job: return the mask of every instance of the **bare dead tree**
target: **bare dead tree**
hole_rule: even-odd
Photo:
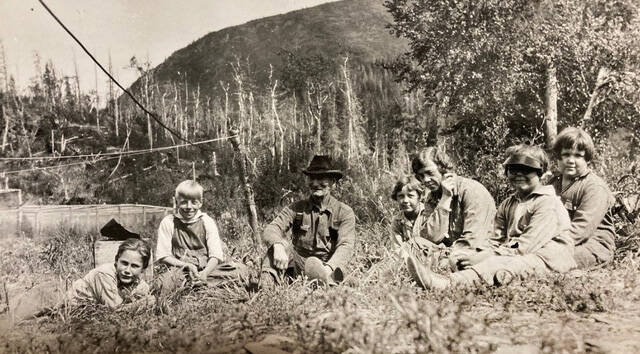
[[[557,134],[557,110],[558,88],[556,68],[553,63],[549,63],[547,70],[547,81],[545,97],[546,105],[546,110],[544,126],[545,146],[547,150],[551,150]]]
[[[230,141],[235,151],[239,166],[238,171],[243,190],[248,213],[249,222],[252,232],[254,246],[259,246],[261,243],[261,237],[258,229],[257,212],[255,202],[253,189],[248,177],[248,163],[250,163],[248,159],[245,147],[241,143],[239,136],[239,130],[234,128],[228,132],[233,136]]]

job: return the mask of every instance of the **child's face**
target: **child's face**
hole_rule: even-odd
[[[142,257],[139,252],[131,250],[125,250],[116,261],[115,265],[116,269],[117,278],[121,284],[126,285],[130,284],[136,281],[139,277],[143,270],[143,261]]]
[[[564,177],[573,178],[581,176],[585,171],[586,173],[588,163],[585,159],[585,151],[573,148],[569,149],[564,147],[561,151],[559,160],[558,161],[558,166],[560,170]]]
[[[530,194],[540,183],[540,177],[539,177],[536,169],[523,165],[513,164],[515,165],[507,165],[507,176],[510,183],[518,195],[522,196],[526,196]]]
[[[180,195],[176,197],[176,204],[179,213],[182,217],[186,219],[190,219],[194,217],[200,209],[202,205],[202,201],[197,198],[191,198]]]
[[[437,166],[433,165],[422,167],[422,168],[415,173],[416,178],[427,188],[432,191],[436,191],[440,188],[440,184],[442,179],[442,176],[438,170]]]
[[[420,201],[420,197],[418,193],[414,190],[408,190],[405,186],[398,194],[397,192],[396,198],[399,204],[400,209],[405,213],[409,213],[414,212],[418,209],[418,206]]]

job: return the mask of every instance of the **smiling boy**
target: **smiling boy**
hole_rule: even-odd
[[[571,225],[569,232],[575,243],[575,258],[579,268],[583,268],[610,261],[613,257],[615,249],[615,228],[613,219],[612,208],[615,203],[615,199],[606,182],[590,170],[589,166],[594,156],[594,145],[592,139],[583,129],[568,127],[557,136],[553,149],[559,172],[550,182],[561,199],[571,218]]]
[[[186,180],[177,185],[175,192],[176,207],[173,214],[165,217],[159,225],[156,253],[159,262],[169,267],[167,271],[158,277],[156,284],[156,291],[163,293],[172,291],[181,285],[187,280],[207,282],[210,275],[224,259],[222,243],[215,221],[205,213],[201,212],[204,191],[200,184],[191,180]]]

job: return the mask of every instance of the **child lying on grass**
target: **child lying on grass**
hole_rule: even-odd
[[[567,212],[552,186],[545,186],[541,184],[540,178],[547,169],[548,160],[544,151],[539,147],[520,145],[507,149],[508,157],[504,164],[507,177],[515,192],[500,204],[496,215],[494,233],[491,239],[491,245],[480,251],[460,258],[460,264],[463,270],[444,277],[423,266],[412,256],[408,261],[408,268],[415,281],[425,289],[431,288],[442,289],[455,285],[470,284],[482,280],[491,285],[500,285],[509,283],[512,279],[534,273],[545,274],[553,271],[562,273],[576,267],[573,255],[573,241],[568,234],[570,220]]]
[[[199,211],[203,204],[203,187],[197,182],[190,180],[182,181],[176,188],[175,197],[176,207],[173,214],[165,217],[161,222],[158,231],[156,254],[159,263],[163,264],[167,267],[166,271],[159,276],[154,285],[154,293],[163,294],[170,294],[188,281],[212,285],[219,283],[226,278],[239,278],[246,269],[243,265],[235,263],[221,264],[224,260],[223,247],[215,221],[205,213]]]
[[[153,304],[154,298],[149,295],[150,286],[139,277],[148,265],[151,253],[150,246],[146,241],[138,239],[127,239],[119,246],[114,263],[100,265],[88,273],[84,277],[73,282],[69,290],[65,291],[65,284],[55,281],[38,285],[26,292],[9,301],[9,313],[0,317],[0,328],[8,328],[25,320],[31,319],[65,305],[75,305],[88,302],[106,305],[113,309],[122,306],[136,306],[146,304]]]

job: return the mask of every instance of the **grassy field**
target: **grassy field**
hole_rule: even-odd
[[[280,349],[290,352],[337,352],[360,353],[485,352],[519,353],[586,352],[640,352],[640,290],[638,237],[620,238],[621,248],[614,262],[603,267],[540,279],[535,278],[498,288],[483,287],[470,289],[459,288],[443,292],[423,291],[411,283],[406,272],[387,250],[389,244],[383,225],[358,229],[359,241],[352,264],[353,271],[344,284],[331,288],[318,287],[302,279],[275,289],[251,292],[241,285],[210,289],[185,289],[160,299],[154,307],[139,309],[136,313],[112,312],[100,307],[71,308],[20,326],[0,335],[0,352],[100,353],[105,352],[172,352],[245,353],[245,344],[261,340],[267,335],[279,335],[289,339],[280,343]],[[79,277],[91,268],[90,238],[86,232],[61,228],[44,240],[20,239],[0,240],[1,279],[9,296],[47,279]],[[234,239],[226,239],[229,253],[253,266],[263,250],[251,248],[248,235],[236,234]],[[7,309],[4,293],[0,311]]]

